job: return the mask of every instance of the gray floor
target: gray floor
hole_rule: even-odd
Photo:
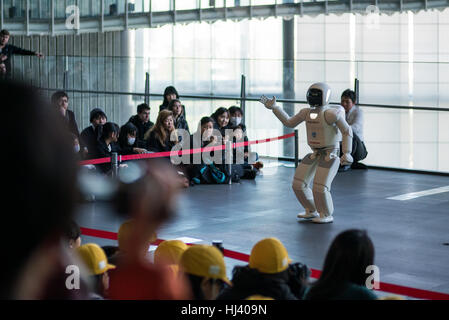
[[[449,242],[449,192],[426,196],[406,201],[388,200],[392,196],[435,188],[449,185],[449,177],[377,170],[356,170],[337,174],[332,187],[335,210],[334,223],[326,225],[296,222],[296,214],[302,210],[291,189],[291,182],[294,171],[290,163],[273,163],[262,170],[263,174],[254,181],[245,180],[241,184],[198,186],[187,189],[180,199],[177,217],[161,229],[158,236],[163,239],[190,237],[202,240],[198,243],[209,243],[217,238],[223,240],[225,248],[249,254],[253,245],[263,237],[277,237],[283,242],[293,260],[303,262],[312,268],[321,270],[326,252],[333,238],[342,231],[353,227],[367,230],[374,243],[376,251],[375,263],[380,269],[380,281],[423,289],[449,293],[449,246],[443,244]],[[84,205],[77,218],[80,226],[116,232],[122,221],[98,203]],[[101,245],[113,244],[115,241],[83,236],[83,242],[95,242]],[[229,274],[233,265],[242,263],[231,259],[226,259]]]

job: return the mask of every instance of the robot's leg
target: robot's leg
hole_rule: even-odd
[[[332,182],[336,175],[338,171],[340,160],[338,157],[333,157],[331,158],[327,157],[320,160],[315,176],[313,188],[313,194],[315,201],[316,208],[320,215],[320,217],[313,220],[313,222],[322,223],[327,223],[333,221],[332,214],[334,210],[333,203],[330,191]]]
[[[313,197],[313,193],[311,187],[311,182],[316,171],[317,166],[319,161],[319,157],[313,157],[314,154],[309,154],[304,157],[296,170],[293,181],[292,187],[295,194],[298,200],[305,209],[306,210],[305,214],[299,214],[297,218],[313,218],[318,216],[315,205]]]

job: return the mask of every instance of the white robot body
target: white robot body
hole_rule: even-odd
[[[344,112],[339,109],[329,107],[330,89],[325,83],[316,83],[311,86],[307,93],[307,99],[311,107],[302,109],[296,115],[289,117],[276,103],[276,99],[269,100],[263,95],[260,102],[273,111],[277,118],[285,125],[292,128],[305,121],[306,125],[308,143],[313,152],[304,157],[295,172],[292,187],[298,200],[305,209],[306,213],[297,215],[301,218],[313,218],[312,221],[318,223],[328,223],[333,221],[332,214],[334,210],[332,198],[330,193],[332,181],[337,173],[340,164],[350,164],[352,160],[351,154],[352,144],[352,130],[345,120]],[[339,141],[342,141],[343,156],[339,158]]]
[[[327,147],[336,146],[341,140],[341,134],[334,122],[333,124],[327,124],[325,117],[325,111],[329,110],[328,106],[319,108],[311,109],[306,119],[306,123],[307,139],[309,145],[312,149],[317,148],[323,148]]]

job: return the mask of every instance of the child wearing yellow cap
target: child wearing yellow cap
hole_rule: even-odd
[[[159,264],[178,265],[181,259],[183,253],[187,250],[188,246],[183,241],[177,240],[165,240],[159,244],[154,254],[154,263]]]
[[[327,252],[321,274],[319,279],[313,283],[308,291],[305,295],[305,300],[315,300],[319,301],[328,300],[375,300],[378,298],[372,289],[367,287],[367,280],[370,276],[367,272],[367,268],[374,265],[374,260],[375,252],[373,242],[365,230],[354,229],[350,229],[340,233],[334,238]]]
[[[163,266],[164,264],[171,271],[174,277],[177,277],[179,274],[179,264],[183,253],[187,250],[188,246],[183,242],[179,240],[166,240],[160,243],[154,253],[154,261],[155,265]]]
[[[115,265],[109,264],[105,253],[101,247],[96,244],[92,243],[88,243],[79,247],[77,250],[78,255],[81,259],[87,269],[87,271],[92,280],[93,287],[90,293],[90,298],[94,300],[103,299],[104,294],[108,290],[109,286],[109,281],[108,270],[115,269]]]
[[[193,296],[195,300],[215,300],[218,295],[224,286],[227,285],[232,286],[226,275],[226,268],[223,256],[220,250],[213,246],[207,245],[194,245],[186,250],[181,257],[180,268],[183,270],[187,277],[191,286]]]
[[[266,238],[256,243],[252,249],[248,266],[236,266],[233,271],[233,276],[232,280],[233,286],[224,290],[217,298],[217,300],[242,300],[252,296],[262,296],[277,300],[296,300],[302,298],[306,287],[306,283],[310,272],[306,265],[298,263],[292,264],[287,251],[281,241],[275,238]]]

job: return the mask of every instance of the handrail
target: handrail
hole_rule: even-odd
[[[361,107],[376,108],[398,109],[407,110],[435,111],[449,112],[449,108],[426,107],[422,106],[404,106],[392,105],[370,104],[360,103],[357,105]],[[163,94],[159,94],[153,93],[148,94],[136,92],[105,91],[84,90],[76,89],[65,89],[66,92],[78,93],[93,94],[102,94],[134,96],[140,96],[163,97]],[[190,99],[201,99],[216,100],[255,101],[259,101],[259,97],[253,97],[229,96],[207,95],[188,95],[180,95],[180,97]],[[288,103],[307,104],[307,101],[288,99],[277,99],[276,102]],[[56,91],[61,90],[56,88],[39,88],[39,90],[48,91]],[[329,104],[336,105],[341,105],[337,102],[332,102]]]

